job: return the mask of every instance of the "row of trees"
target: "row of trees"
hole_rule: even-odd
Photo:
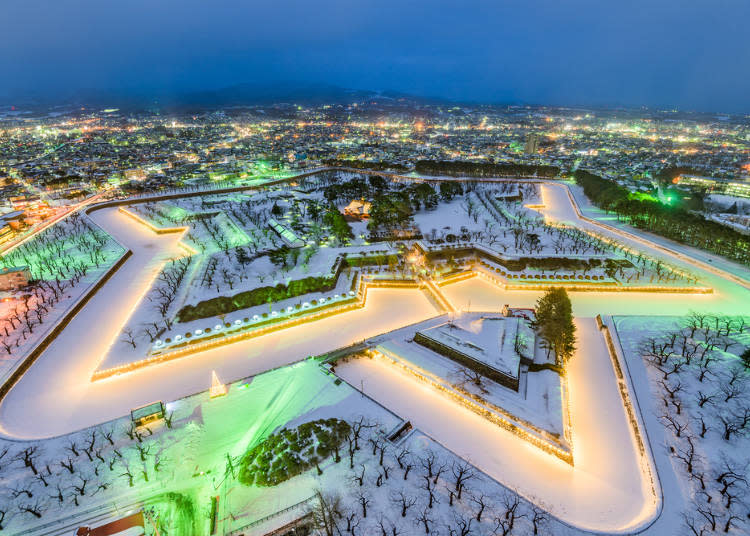
[[[409,168],[402,164],[390,162],[376,161],[333,159],[326,159],[322,161],[327,166],[379,171],[393,171],[399,173],[407,172]]]
[[[625,188],[584,170],[577,170],[574,175],[577,183],[582,187],[586,196],[602,209],[616,213],[618,217],[634,226],[679,242],[715,253],[750,266],[750,237],[728,227],[691,212],[652,201],[631,198],[629,191]]]
[[[448,161],[418,160],[415,165],[415,171],[420,174],[435,176],[465,176],[488,177],[507,177],[534,176],[542,178],[553,178],[560,174],[560,168],[556,166],[515,163],[487,163],[460,161]]]
[[[270,303],[314,292],[321,292],[331,290],[336,283],[336,279],[332,277],[310,277],[290,281],[287,285],[279,283],[275,286],[265,286],[242,292],[230,297],[220,296],[199,302],[195,305],[185,305],[178,311],[177,316],[179,322],[185,322],[220,315],[266,303]]]

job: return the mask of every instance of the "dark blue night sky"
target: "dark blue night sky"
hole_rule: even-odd
[[[649,1],[571,0],[486,1],[358,0],[128,0],[120,3],[98,0],[5,0],[0,7],[0,52],[1,94],[18,95],[31,91],[52,96],[87,88],[166,93],[219,88],[241,83],[269,85],[290,81],[365,89],[384,89],[468,101],[586,105],[669,106],[710,111],[750,112],[750,0],[653,0]]]

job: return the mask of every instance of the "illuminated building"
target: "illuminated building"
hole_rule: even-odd
[[[539,149],[539,135],[535,133],[529,133],[526,137],[526,141],[524,151],[527,154],[536,154]]]
[[[0,290],[15,290],[27,286],[31,276],[28,267],[24,266],[19,267],[13,267],[0,269]]]

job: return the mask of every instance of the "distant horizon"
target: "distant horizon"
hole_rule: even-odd
[[[381,97],[390,99],[401,98],[430,105],[450,105],[466,107],[473,106],[547,108],[558,109],[663,113],[669,112],[740,117],[750,117],[750,111],[730,111],[719,109],[701,109],[664,105],[606,102],[595,103],[571,102],[484,101],[473,99],[458,99],[434,95],[428,95],[404,92],[388,88],[353,88],[286,80],[276,85],[256,85],[250,82],[240,82],[226,86],[208,87],[180,92],[168,91],[164,89],[98,88],[82,88],[57,98],[32,91],[0,94],[0,109],[14,106],[19,110],[28,107],[54,108],[88,103],[93,106],[113,105],[122,107],[129,111],[136,111],[128,106],[141,108],[146,106],[193,107],[209,110],[233,107],[259,107],[283,104],[306,104],[310,105],[343,104]],[[257,90],[258,94],[249,96],[245,99],[234,96],[232,102],[205,102],[206,98],[227,92],[246,88]],[[278,88],[278,98],[274,98],[274,88]],[[344,98],[345,93],[351,94],[352,98]],[[323,94],[322,90],[329,90],[328,94]]]
[[[709,113],[750,114],[750,74],[750,44],[746,37],[746,21],[750,19],[750,4],[744,0],[726,0],[714,3],[636,0],[620,4],[581,0],[564,3],[548,0],[520,3],[468,0],[460,4],[443,0],[405,2],[393,0],[351,2],[326,0],[311,3],[294,0],[263,4],[221,0],[207,4],[199,0],[135,0],[121,5],[89,0],[52,4],[35,0],[9,0],[2,6],[6,27],[0,37],[3,92],[16,98],[31,94],[53,100],[91,89],[135,96],[145,93],[172,95],[230,87],[247,81],[269,86],[293,79],[305,84],[360,88],[388,88],[405,94],[434,96],[451,101],[485,103],[525,103],[538,105],[703,110]]]

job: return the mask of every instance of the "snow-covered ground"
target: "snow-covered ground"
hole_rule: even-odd
[[[614,322],[628,366],[629,373],[647,430],[664,494],[664,511],[651,529],[654,534],[668,533],[695,534],[705,533],[720,532],[748,534],[745,497],[748,490],[750,451],[747,428],[748,401],[746,395],[750,374],[737,356],[749,346],[750,334],[744,325],[748,318],[722,316],[717,319],[702,314],[659,318],[639,316],[615,317]],[[667,358],[659,365],[662,352]],[[649,342],[656,340],[656,348]]]
[[[683,314],[690,309],[728,313],[747,312],[750,295],[747,288],[696,266],[688,266],[679,258],[639,242],[632,246],[696,272],[716,290],[713,294],[590,292],[571,293],[579,334],[579,351],[570,364],[570,402],[575,466],[570,466],[542,452],[398,372],[371,361],[365,364],[373,369],[355,369],[347,379],[399,415],[412,421],[420,430],[488,473],[576,526],[611,531],[631,531],[655,517],[658,508],[644,477],[606,349],[592,318],[595,314]],[[213,369],[224,382],[250,376],[377,335],[437,315],[423,293],[415,290],[372,289],[366,308],[122,376],[92,383],[89,379],[150,286],[166,259],[183,254],[176,235],[157,235],[116,210],[108,209],[93,213],[92,218],[135,254],[90,302],[9,393],[0,406],[0,423],[3,433],[15,438],[45,438],[124,416],[131,408],[156,400],[172,401],[207,388]],[[479,277],[441,288],[458,308],[499,311],[506,302],[514,306],[531,306],[540,293],[528,291],[503,291]],[[581,225],[562,186],[542,186],[546,217]],[[676,526],[667,516],[662,533],[672,533]],[[46,443],[57,454],[61,439]],[[235,412],[227,397],[222,413]],[[271,392],[266,399],[273,404],[279,399]],[[213,437],[220,438],[223,428],[218,427]],[[673,487],[667,482],[663,488],[671,494]],[[290,413],[305,414],[298,407]],[[222,406],[221,402],[200,411]],[[635,387],[641,401],[642,388]],[[646,422],[650,433],[654,424]]]
[[[415,373],[415,377],[430,377],[426,381],[438,383],[440,389],[450,389],[455,396],[475,402],[504,419],[512,421],[528,432],[557,447],[567,447],[567,441],[564,437],[567,407],[563,400],[563,381],[559,374],[551,370],[528,371],[526,365],[522,366],[518,392],[481,376],[476,384],[477,376],[468,372],[466,367],[423,346],[414,341],[415,333],[428,331],[446,324],[442,322],[455,315],[445,316],[398,330],[387,336],[379,337],[373,354],[385,356],[386,362],[392,361]],[[468,313],[453,319],[454,323],[469,325],[487,315],[487,313]],[[540,363],[547,362],[545,351],[538,347],[521,350],[528,355],[537,354],[535,361]],[[509,352],[514,352],[513,342],[509,341]],[[510,318],[508,322],[523,321],[518,318]],[[500,343],[499,339],[493,342],[496,346]]]
[[[41,232],[0,258],[0,268],[26,266],[35,284],[19,291],[0,291],[0,379],[5,380],[19,362],[28,355],[75,305],[126,253],[126,249],[81,214],[75,214],[54,227]]]
[[[577,321],[580,347],[568,365],[574,466],[570,465],[540,450],[516,436],[484,419],[395,368],[376,360],[355,360],[338,366],[335,372],[352,385],[363,387],[366,393],[463,458],[470,461],[484,472],[536,503],[541,504],[565,521],[583,529],[612,532],[629,532],[647,523],[658,513],[658,501],[651,493],[650,482],[641,470],[637,449],[622,403],[603,338],[592,319]]]
[[[477,361],[484,363],[508,376],[518,378],[520,354],[514,347],[514,343],[519,335],[521,319],[517,318],[507,318],[497,315],[475,316],[471,317],[467,316],[457,316],[454,320],[441,325],[418,331],[421,335],[442,345],[447,346]],[[529,331],[532,336],[534,331]]]
[[[133,249],[134,254],[108,283],[76,317],[11,391],[0,406],[0,424],[3,432],[13,437],[36,438],[55,436],[121,416],[133,408],[155,400],[171,400],[206,389],[209,385],[211,371],[216,370],[222,380],[228,381],[252,375],[357,342],[381,333],[434,316],[438,313],[421,292],[393,289],[370,289],[365,308],[205,352],[124,375],[91,383],[90,378],[111,346],[118,341],[119,332],[160,268],[163,259],[179,252],[176,235],[157,235],[115,209],[105,209],[92,216],[114,236]],[[59,403],[66,400],[65,408]]]

